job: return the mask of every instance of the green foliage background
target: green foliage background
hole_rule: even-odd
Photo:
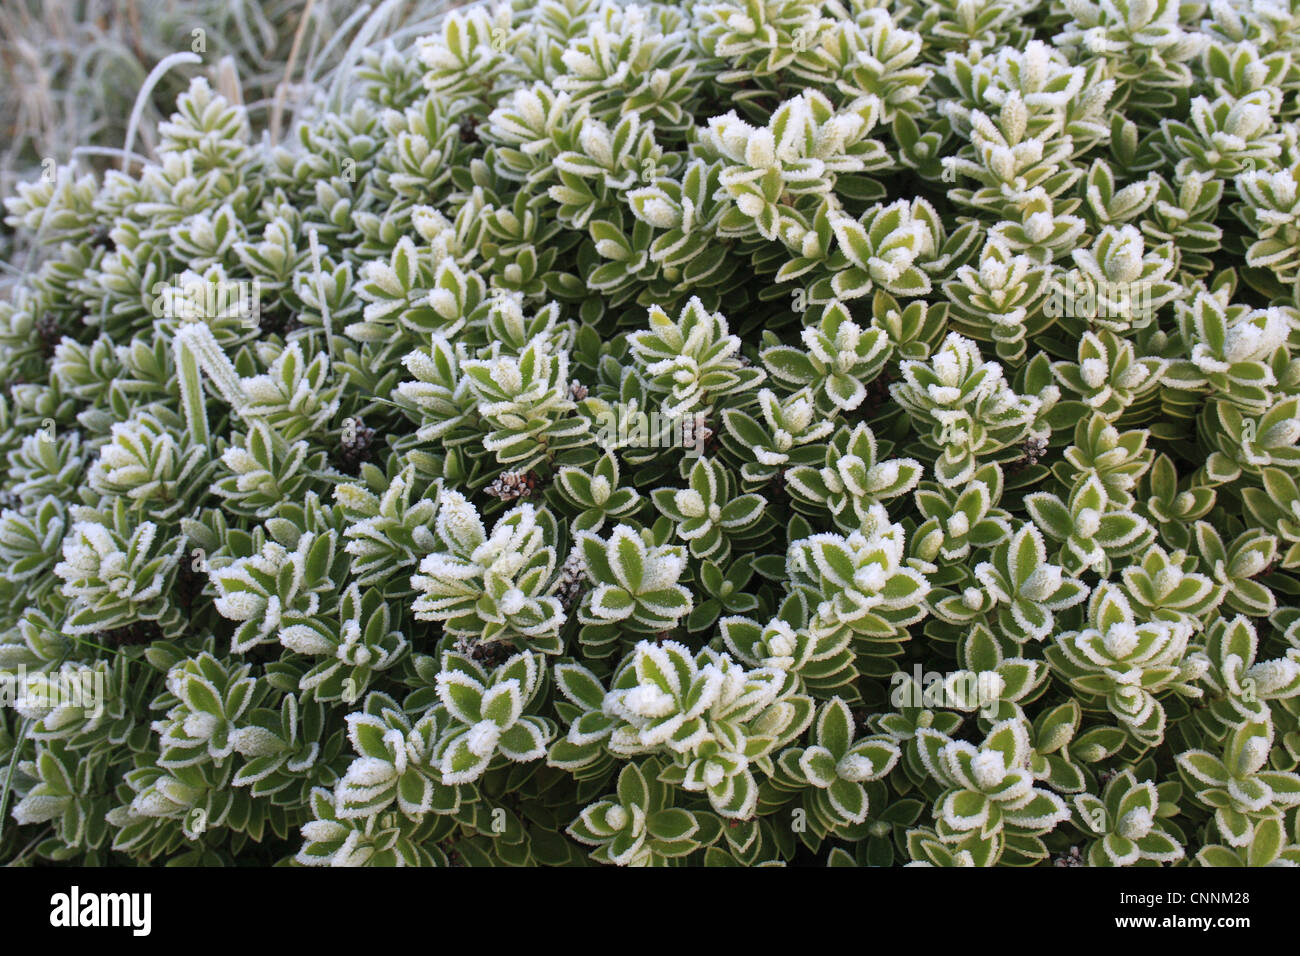
[[[396,29],[381,9],[275,142],[225,82],[190,81],[147,162],[96,172],[73,163],[15,189],[5,223],[41,251],[0,306],[0,450],[8,462],[0,524],[0,665],[9,706],[0,711],[0,859],[24,863],[227,865],[1293,865],[1300,860],[1300,610],[1300,369],[1297,13],[1275,5],[1127,2],[541,2],[457,9],[425,30]],[[54,694],[73,685],[99,690],[93,702]]]

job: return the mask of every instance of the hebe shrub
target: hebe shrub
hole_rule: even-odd
[[[520,2],[453,10],[431,37],[359,49],[279,146],[254,134],[243,110],[194,80],[149,164],[28,184],[7,201],[8,220],[45,250],[0,309],[0,443],[8,462],[0,529],[3,606],[5,859],[211,864],[618,865],[1255,865],[1299,863],[1300,565],[1300,204],[1300,10],[1272,3],[788,0],[623,4],[604,0]]]

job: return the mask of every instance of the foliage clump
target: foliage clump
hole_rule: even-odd
[[[98,177],[70,168],[7,199],[8,223],[41,239],[43,256],[0,309],[0,448],[8,462],[0,524],[0,670],[14,691],[0,720],[4,859],[331,865],[1294,865],[1300,862],[1300,218],[1300,32],[1277,5],[1152,2],[989,3],[542,0],[458,8],[415,44],[376,41],[302,114],[283,145],[256,139],[244,108],[195,79],[148,163]]]

